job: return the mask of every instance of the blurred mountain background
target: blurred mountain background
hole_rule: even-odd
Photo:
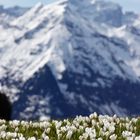
[[[0,90],[6,93],[13,105],[12,119],[41,119],[42,117],[49,116],[53,118],[60,118],[73,117],[77,115],[86,115],[96,111],[98,113],[111,115],[116,114],[120,116],[133,116],[140,114],[140,60],[140,50],[139,46],[140,42],[140,17],[138,13],[124,11],[120,5],[112,2],[100,0],[61,0],[46,5],[39,3],[31,8],[23,8],[18,6],[6,8],[0,5]]]

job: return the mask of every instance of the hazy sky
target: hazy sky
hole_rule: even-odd
[[[34,5],[39,2],[41,2],[46,4],[57,0],[0,0],[0,5],[10,6],[17,5],[26,6],[30,6]],[[109,1],[113,1],[117,3],[120,3],[121,6],[123,6],[125,10],[130,10],[135,11],[140,13],[140,0],[111,0]]]

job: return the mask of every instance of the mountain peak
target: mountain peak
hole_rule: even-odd
[[[88,20],[92,21],[93,22],[97,22],[111,25],[117,27],[122,25],[122,20],[123,14],[121,6],[115,3],[102,0],[68,0],[68,2],[67,7],[76,13],[78,13],[82,16]]]
[[[32,13],[37,13],[40,9],[44,7],[43,3],[39,2],[32,8],[31,9]]]
[[[38,2],[34,7],[36,9],[41,8],[45,5],[41,2]]]

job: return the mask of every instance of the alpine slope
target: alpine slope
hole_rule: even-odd
[[[86,115],[96,111],[98,113],[111,115],[116,114],[120,116],[131,116],[140,114],[140,40],[140,15],[133,12],[124,12],[120,5],[108,1],[98,0],[60,0],[47,5],[39,3],[31,8],[27,8],[15,7],[7,9],[0,5],[0,85],[0,89],[6,93],[13,105],[13,119],[40,119],[49,116],[53,118],[62,118],[73,117],[77,115]]]

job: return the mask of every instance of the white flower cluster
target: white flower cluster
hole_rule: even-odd
[[[115,115],[112,117],[100,115],[98,117],[97,113],[94,113],[87,117],[78,116],[74,119],[66,119],[62,121],[63,120],[51,120],[38,122],[34,122],[18,121],[16,120],[7,122],[4,120],[0,120],[0,140],[140,140],[140,119],[138,118],[119,118]]]

